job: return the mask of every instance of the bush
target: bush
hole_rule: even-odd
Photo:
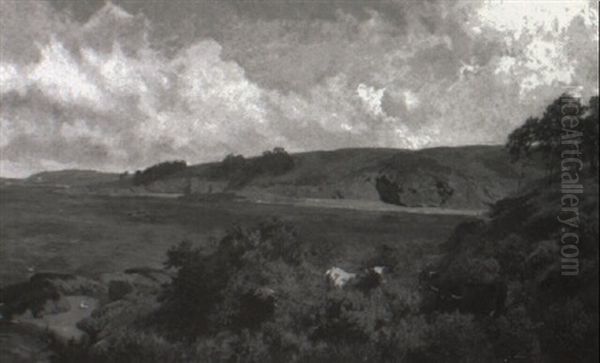
[[[537,339],[536,330],[536,326],[531,320],[524,306],[520,305],[508,311],[505,315],[493,320],[487,321],[486,332],[493,344],[495,356],[508,361],[513,360],[526,360],[531,358]]]
[[[554,303],[546,309],[543,318],[544,324],[540,334],[542,350],[554,356],[556,362],[588,362],[597,361],[598,357],[598,312],[596,307],[595,311],[590,311],[588,307],[578,298],[573,298],[563,302]]]
[[[156,333],[141,331],[137,329],[124,329],[110,336],[103,346],[95,347],[91,355],[86,361],[89,362],[98,362],[149,363],[180,362],[187,361],[187,350],[185,345],[171,342]]]
[[[169,317],[162,321],[168,321],[171,328],[184,329],[179,332],[192,337],[211,331],[218,331],[224,328],[231,329],[255,328],[274,314],[273,286],[282,280],[281,275],[294,273],[290,266],[297,266],[302,263],[304,253],[292,227],[278,220],[271,220],[261,223],[254,228],[233,227],[220,241],[214,252],[206,254],[185,241],[167,252],[166,266],[176,268],[177,272],[172,285],[162,294],[165,301],[163,312]]]
[[[423,361],[431,362],[438,361],[450,363],[455,362],[488,362],[493,360],[489,353],[490,350],[483,330],[475,320],[473,316],[455,312],[438,314],[433,316],[426,335],[426,343],[424,347],[418,355],[424,358]]]

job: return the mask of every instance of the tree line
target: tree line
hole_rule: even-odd
[[[293,169],[295,164],[293,157],[287,153],[285,149],[281,147],[276,147],[272,150],[267,150],[257,157],[249,159],[240,154],[228,154],[217,167],[214,174],[220,177],[228,178],[233,186],[240,186],[246,183],[256,176],[265,174],[270,175],[281,175]]]
[[[137,170],[134,174],[131,182],[135,185],[145,185],[169,175],[170,175],[183,170],[187,168],[187,162],[180,160],[176,160],[174,161],[168,161],[159,163],[149,167],[143,170]]]

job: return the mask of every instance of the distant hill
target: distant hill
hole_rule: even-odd
[[[118,180],[118,174],[114,173],[108,173],[91,170],[84,170],[70,169],[72,170],[49,171],[37,173],[32,175],[24,180],[25,183],[30,184],[52,185],[59,186],[87,186],[114,182]]]
[[[240,173],[224,173],[221,162],[208,163],[189,166],[183,170],[160,178],[146,185],[135,186],[131,177],[123,181],[117,173],[106,173],[89,170],[68,170],[36,173],[23,181],[29,184],[81,187],[85,191],[116,194],[125,193],[184,193],[199,194],[232,193],[253,200],[268,201],[280,198],[310,198],[364,200],[381,200],[387,203],[411,207],[439,207],[471,209],[481,209],[515,191],[518,187],[543,175],[542,166],[533,163],[523,170],[519,165],[512,164],[503,146],[465,146],[461,147],[445,147],[417,150],[370,148],[341,149],[330,151],[319,151],[290,154],[294,164],[291,169],[276,175],[266,172],[254,173],[240,177]],[[245,159],[248,165],[259,157]]]
[[[307,152],[291,155],[294,161],[293,169],[279,175],[260,173],[240,181],[239,177],[226,176],[220,170],[220,163],[195,165],[156,181],[144,187],[147,192],[183,192],[204,194],[226,192],[231,192],[254,199],[266,200],[277,197],[376,200],[399,205],[414,207],[424,206],[479,209],[510,194],[521,184],[541,176],[541,168],[535,165],[527,167],[524,171],[518,166],[511,163],[503,146],[466,146],[424,149],[416,151],[407,150],[370,148]]]
[[[0,186],[3,186],[18,185],[22,183],[23,183],[23,179],[11,178],[0,177]]]

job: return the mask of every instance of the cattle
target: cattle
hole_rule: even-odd
[[[366,268],[363,273],[361,273],[357,276],[356,280],[353,284],[353,286],[364,293],[368,293],[372,290],[378,287],[385,282],[383,275],[385,270],[385,266],[373,266],[375,267]]]
[[[341,288],[348,283],[348,282],[356,277],[356,273],[349,273],[340,268],[336,267],[332,267],[326,271],[325,275],[327,276],[328,280],[333,286],[337,288]]]

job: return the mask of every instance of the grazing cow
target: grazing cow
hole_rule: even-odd
[[[355,287],[364,293],[368,293],[372,290],[378,287],[385,282],[383,274],[384,276],[385,266],[375,266],[365,269],[364,272],[358,275],[353,285]]]
[[[326,271],[325,275],[327,276],[329,282],[333,284],[334,287],[338,288],[342,288],[349,281],[356,277],[356,273],[349,273],[340,268],[336,267],[332,267]]]
[[[385,270],[385,266],[375,266],[371,268],[372,271],[381,276],[383,276],[383,274]]]

